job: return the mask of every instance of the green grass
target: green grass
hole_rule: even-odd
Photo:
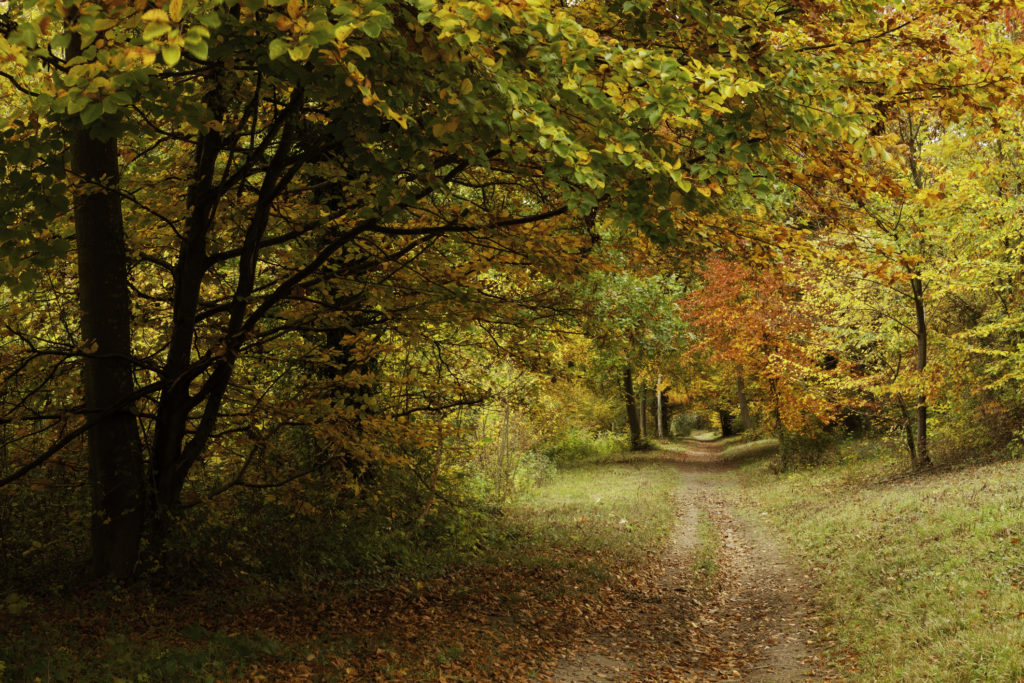
[[[673,495],[681,481],[681,472],[670,463],[648,461],[637,459],[604,464],[588,464],[561,470],[546,483],[523,496],[510,507],[510,516],[527,531],[532,545],[546,552],[554,547],[571,552],[601,553],[607,563],[634,561],[663,546],[675,521]]]
[[[778,453],[779,447],[779,441],[774,438],[768,438],[755,441],[730,443],[722,452],[723,459],[734,460],[750,459]]]
[[[846,649],[855,653],[853,679],[889,681],[927,680],[934,681],[1017,680],[1024,676],[1024,501],[1024,462],[1008,462],[967,469],[909,476],[902,473],[905,458],[887,455],[886,446],[877,444],[874,457],[860,443],[859,453],[836,464],[774,476],[765,463],[748,465],[744,471],[746,502],[754,510],[767,513],[802,555],[820,586],[820,608],[830,621],[827,639],[834,641],[837,660]]]

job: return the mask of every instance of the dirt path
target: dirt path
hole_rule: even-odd
[[[735,471],[722,458],[722,446],[704,441],[689,441],[667,447],[679,454],[676,462],[686,475],[677,495],[679,503],[675,533],[653,580],[614,608],[613,628],[594,623],[593,631],[579,642],[567,644],[550,680],[556,681],[709,681],[713,680],[776,681],[830,680],[834,675],[825,669],[812,645],[816,638],[816,618],[810,610],[808,580],[786,561],[768,529],[756,521],[741,520],[729,499],[738,482]]]

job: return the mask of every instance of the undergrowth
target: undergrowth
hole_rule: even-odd
[[[629,445],[628,437],[622,433],[607,431],[595,431],[573,428],[566,431],[554,439],[540,446],[539,451],[557,465],[563,466],[586,462],[593,462],[607,460],[628,449]]]
[[[540,484],[499,511],[476,509],[456,516],[439,501],[419,526],[390,528],[386,519],[368,519],[378,548],[355,548],[356,552],[375,553],[381,567],[377,572],[362,571],[353,584],[349,533],[320,527],[326,534],[313,546],[302,547],[313,520],[281,515],[275,530],[273,509],[266,510],[248,528],[250,544],[218,532],[211,521],[175,559],[174,573],[155,574],[140,583],[119,587],[79,584],[52,594],[7,589],[0,597],[0,680],[78,681],[245,680],[314,676],[326,681],[359,678],[437,679],[443,670],[470,666],[469,659],[482,657],[463,651],[457,625],[414,644],[398,640],[388,624],[424,604],[455,608],[458,615],[472,610],[471,605],[496,604],[511,610],[569,609],[595,599],[616,576],[646,563],[663,548],[674,520],[672,493],[678,487],[680,471],[668,463],[618,462],[601,465],[585,464],[555,472]],[[529,622],[516,632],[508,624],[488,635],[504,648],[502,638],[521,638]],[[350,617],[362,608],[378,616],[371,622]],[[319,511],[321,524],[333,518],[327,509]],[[516,643],[511,640],[503,652],[513,653]],[[423,510],[424,501],[415,501],[412,510]]]

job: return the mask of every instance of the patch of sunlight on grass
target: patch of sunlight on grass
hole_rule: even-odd
[[[530,529],[534,541],[542,545],[602,553],[602,558],[611,561],[632,561],[664,546],[675,519],[675,504],[673,494],[681,483],[681,472],[671,464],[655,462],[625,462],[575,467],[558,472],[550,481],[532,490],[510,506],[509,514]]]

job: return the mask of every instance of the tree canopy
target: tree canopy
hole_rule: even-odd
[[[637,403],[632,386],[672,387],[696,407],[725,407],[738,391],[768,425],[795,432],[824,428],[868,409],[905,428],[917,461],[928,462],[928,420],[981,410],[1001,425],[1020,411],[1014,390],[1021,377],[1015,168],[1022,55],[1013,5],[923,1],[883,7],[867,2],[647,2],[247,0],[8,1],[0,3],[0,369],[0,484],[34,495],[52,491],[89,526],[94,572],[124,578],[151,564],[211,506],[233,525],[247,495],[297,510],[375,510],[420,525],[440,507],[482,497],[466,480],[491,471],[489,486],[506,492],[520,458],[556,436],[555,415],[585,403],[601,428],[625,425],[602,405],[602,394]]]

